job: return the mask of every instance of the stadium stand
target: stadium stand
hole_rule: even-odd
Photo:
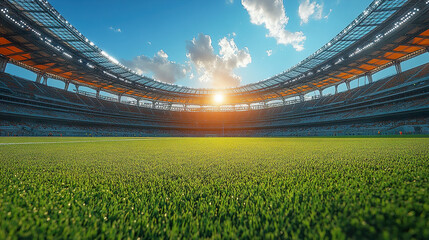
[[[398,134],[400,131],[407,134],[422,134],[429,133],[428,119],[429,115],[429,72],[427,71],[429,64],[425,64],[402,73],[382,79],[366,85],[343,92],[289,105],[257,110],[234,112],[178,112],[140,107],[95,98],[40,84],[4,73],[0,74],[0,111],[1,119],[0,136],[33,136],[37,135],[74,136],[203,136],[207,135],[226,136],[289,136]]]

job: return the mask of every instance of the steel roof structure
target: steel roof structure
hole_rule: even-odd
[[[40,74],[85,86],[121,95],[158,102],[198,105],[212,105],[212,95],[221,92],[226,96],[227,104],[245,104],[282,99],[346,82],[359,77],[371,74],[399,62],[426,52],[429,46],[429,0],[376,0],[341,32],[321,48],[295,66],[284,72],[263,81],[234,88],[222,89],[198,89],[164,83],[138,74],[125,66],[99,48],[76,29],[45,0],[5,0],[0,3],[0,54],[2,58],[29,69]]]

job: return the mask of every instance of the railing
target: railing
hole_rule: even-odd
[[[89,92],[81,90],[76,90],[76,93],[82,95],[94,98],[96,98],[100,99],[114,102],[118,102],[118,99],[116,98],[108,97],[103,95],[99,95],[97,96],[96,94]]]

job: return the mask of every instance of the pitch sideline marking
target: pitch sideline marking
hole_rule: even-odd
[[[109,140],[83,141],[72,141],[54,142],[30,142],[12,143],[0,143],[0,145],[23,145],[40,144],[49,144],[68,143],[81,143],[100,142],[109,142],[128,141],[138,141],[151,140],[155,140],[153,139],[122,139],[120,140]]]

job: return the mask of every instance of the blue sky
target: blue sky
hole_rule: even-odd
[[[363,11],[373,1],[369,0],[283,0],[267,0],[263,1],[253,0],[212,0],[208,1],[194,0],[153,0],[135,1],[127,0],[120,1],[112,0],[97,1],[93,0],[76,0],[72,1],[50,0],[51,4],[73,25],[89,39],[116,59],[148,76],[164,81],[192,87],[227,87],[246,84],[262,80],[288,69],[314,52],[330,40]],[[279,36],[283,32],[299,33],[307,39],[294,45],[282,42]],[[314,13],[306,21],[300,13],[300,6],[303,13],[310,13],[313,7]],[[211,39],[212,52],[202,47]],[[255,11],[261,6],[266,8],[263,13]],[[283,20],[278,18],[281,11],[284,15]],[[223,47],[218,46],[222,39]],[[289,19],[285,25],[285,18]],[[219,53],[222,49],[224,54]],[[269,57],[267,51],[271,52]]]
[[[284,29],[293,32],[302,31],[306,38],[303,51],[297,51],[290,45],[278,44],[274,38],[266,37],[269,31],[262,25],[252,24],[248,12],[244,7],[241,1],[217,0],[204,1],[198,0],[179,1],[175,0],[133,1],[124,1],[106,0],[102,2],[98,1],[78,0],[71,1],[51,0],[51,4],[70,22],[87,37],[102,49],[121,61],[131,60],[137,56],[143,55],[152,58],[158,51],[163,50],[168,56],[168,60],[185,65],[188,61],[186,44],[201,33],[210,36],[215,53],[219,53],[218,41],[225,37],[229,39],[233,38],[238,49],[247,48],[251,58],[251,63],[244,67],[234,69],[234,73],[242,78],[241,85],[265,79],[289,68],[315,51],[331,39],[365,9],[372,2],[368,0],[355,0],[311,1],[323,6],[322,16],[330,15],[327,19],[323,18],[319,20],[310,18],[308,22],[301,25],[301,20],[297,11],[302,0],[287,0],[283,1],[285,12],[289,20]],[[210,82],[199,82],[198,73],[194,73],[194,78],[189,80],[189,75],[177,80],[176,84],[197,87],[211,87]],[[145,71],[144,75],[153,76],[152,72]],[[267,55],[267,50],[272,50],[272,56]],[[121,29],[120,33],[113,29]]]

